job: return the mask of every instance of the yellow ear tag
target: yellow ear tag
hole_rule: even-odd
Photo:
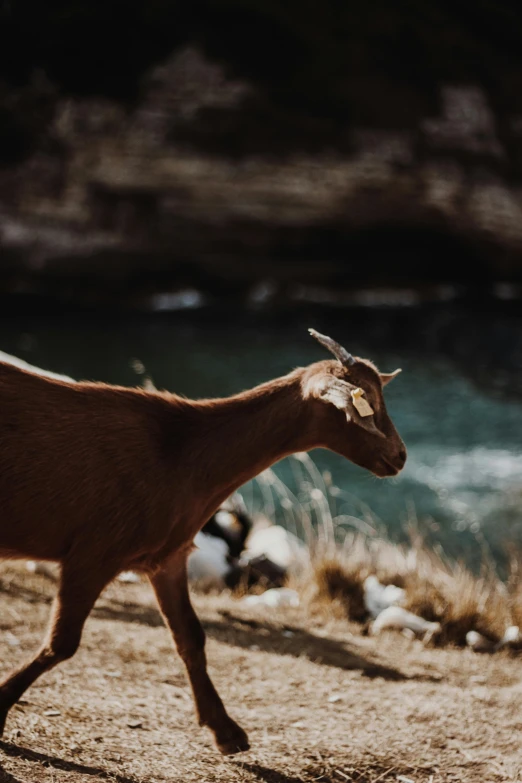
[[[357,388],[351,391],[352,401],[355,408],[361,417],[366,417],[372,415],[374,412],[367,400],[363,398],[364,390],[360,388]]]

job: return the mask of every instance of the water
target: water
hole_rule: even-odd
[[[393,348],[357,323],[344,324],[337,319],[332,335],[354,353],[373,359],[383,372],[402,367],[403,373],[386,388],[387,407],[408,447],[409,458],[405,469],[398,479],[380,481],[338,456],[321,449],[311,454],[320,469],[331,473],[333,482],[348,494],[339,512],[361,516],[366,508],[387,527],[392,537],[403,538],[405,524],[414,517],[429,537],[454,555],[474,561],[484,545],[498,561],[502,559],[506,540],[522,542],[522,400],[497,398],[459,374],[455,364],[441,356],[412,346]],[[249,322],[231,312],[200,319],[189,313],[177,318],[155,316],[117,319],[97,316],[17,317],[0,322],[0,349],[17,355],[31,363],[75,377],[134,385],[139,382],[130,362],[139,357],[157,386],[195,397],[229,395],[328,355],[306,332],[306,325],[325,330],[313,315],[275,324],[268,318]],[[276,472],[294,489],[294,473],[286,460],[276,466]]]

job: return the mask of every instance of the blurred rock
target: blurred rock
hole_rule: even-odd
[[[300,599],[298,594],[295,590],[288,588],[283,587],[279,588],[273,588],[266,591],[259,595],[249,595],[245,596],[241,599],[241,603],[250,606],[264,606],[274,608],[285,606],[296,607],[300,606]]]
[[[379,2],[369,9],[315,1],[306,5],[242,0],[231,8],[225,3],[136,5],[123,21],[110,4],[70,4],[67,15],[54,13],[50,5],[23,0],[4,4],[0,11],[0,250],[0,291],[48,293],[93,304],[114,300],[145,308],[158,292],[173,297],[186,290],[245,299],[265,279],[284,297],[289,286],[357,289],[366,286],[456,282],[466,290],[492,292],[496,282],[507,296],[522,280],[522,120],[519,97],[522,91],[521,11],[507,0],[485,8],[463,4],[443,8],[427,0],[415,7]],[[93,40],[96,47],[96,68],[91,61]]]

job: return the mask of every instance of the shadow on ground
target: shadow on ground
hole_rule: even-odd
[[[58,757],[31,750],[27,748],[4,742],[0,740],[0,750],[8,756],[21,759],[32,762],[39,763],[57,770],[71,772],[109,780],[113,783],[137,783],[136,778],[132,778],[99,768],[64,760]],[[0,783],[26,783],[23,779],[16,778],[10,773],[4,770],[0,761]]]
[[[246,619],[234,614],[228,610],[222,610],[220,619],[203,618],[202,623],[208,637],[221,643],[245,649],[256,647],[263,652],[294,657],[306,657],[312,662],[345,670],[359,670],[366,677],[400,681],[413,679],[440,683],[441,677],[422,673],[408,676],[397,670],[373,660],[368,660],[350,648],[346,642],[326,637],[316,635],[298,626],[274,624],[265,619],[259,620]],[[159,613],[155,608],[132,603],[119,604],[113,601],[105,605],[96,607],[93,612],[94,616],[114,620],[144,624],[153,627],[161,626],[163,622]]]
[[[346,670],[359,670],[367,677],[381,677],[388,680],[407,680],[406,676],[397,670],[366,659],[348,647],[347,643],[327,637],[318,636],[300,627],[285,624],[284,628],[265,619],[261,621],[246,620],[227,611],[222,613],[223,620],[207,620],[203,622],[205,630],[210,637],[228,645],[250,649],[255,646],[264,652],[295,657],[305,657],[314,663]]]
[[[314,777],[306,778],[301,776],[297,777],[272,769],[266,767],[256,763],[242,763],[241,768],[242,772],[251,772],[253,781],[261,781],[264,783],[303,783],[308,780],[319,779],[323,782],[328,783],[332,779],[322,776],[318,778],[317,772]]]
[[[371,762],[364,765],[340,764],[349,771],[349,776],[340,769],[326,769],[316,763],[308,766],[299,773],[299,777],[253,762],[245,762],[242,758],[231,763],[240,767],[242,775],[249,774],[253,783],[309,783],[320,780],[324,783],[337,783],[341,780],[355,780],[359,783],[368,783],[378,780],[384,782],[397,780],[397,775],[402,770],[392,765],[383,766],[381,763]],[[141,783],[134,777],[129,777],[101,768],[69,761],[47,754],[9,743],[0,741],[0,750],[9,757],[44,765],[49,768],[65,772],[71,772],[109,781],[113,783]],[[25,779],[17,777],[4,769],[0,760],[0,783],[25,783]],[[410,768],[406,768],[406,773],[411,774]],[[427,768],[423,772],[431,772]]]
[[[397,766],[390,762],[389,764],[373,761],[355,765],[345,758],[335,766],[314,763],[308,766],[300,772],[298,777],[255,763],[241,762],[241,771],[252,774],[252,780],[261,783],[312,783],[312,781],[321,781],[321,783],[339,783],[344,780],[360,783],[372,783],[376,781],[383,783],[400,780],[411,780],[412,771],[410,767]],[[427,780],[431,768],[426,767],[421,770],[415,770],[415,781]]]
[[[306,657],[314,663],[346,670],[360,670],[363,676],[398,681],[414,679],[439,683],[442,677],[421,673],[407,676],[398,670],[373,660],[368,660],[352,649],[344,641],[316,635],[298,626],[274,624],[265,619],[257,620],[243,618],[227,610],[222,610],[220,619],[202,619],[202,623],[208,636],[224,644],[247,649],[254,647],[268,653],[296,657]],[[115,621],[138,623],[150,627],[158,627],[164,624],[159,612],[155,607],[131,602],[122,602],[115,599],[102,599],[91,612],[93,617]],[[31,603],[40,602],[50,603],[49,597],[37,591],[26,587],[1,585],[0,589],[4,592],[21,597]]]

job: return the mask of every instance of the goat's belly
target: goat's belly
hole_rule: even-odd
[[[7,496],[4,507],[0,509],[0,557],[12,559],[21,558],[61,561],[67,551],[70,538],[67,522],[62,515],[56,513],[56,507],[52,511],[47,508],[46,499],[38,497],[35,493],[31,498],[32,502],[27,504],[27,508],[15,498]]]
[[[0,522],[0,559],[22,559],[43,560],[59,562],[63,560],[66,549],[62,541],[53,541],[35,540],[31,534],[26,535],[14,534],[13,532],[7,533]]]

